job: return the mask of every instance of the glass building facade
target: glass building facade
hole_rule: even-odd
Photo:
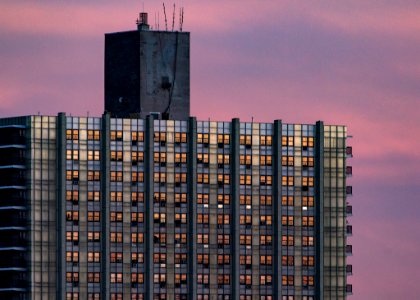
[[[325,125],[321,121],[314,124],[284,124],[279,120],[269,123],[240,122],[237,118],[229,122],[199,121],[192,117],[184,121],[155,119],[151,115],[143,119],[112,118],[107,113],[100,117],[69,117],[62,113],[57,116],[34,116],[0,119],[0,275],[5,279],[0,286],[0,299],[157,299],[284,300],[345,299],[352,290],[346,279],[352,268],[346,264],[346,258],[351,252],[351,245],[346,244],[346,236],[352,231],[345,218],[351,214],[351,207],[346,200],[352,189],[346,185],[346,176],[352,172],[346,161],[351,155],[351,148],[347,146],[347,130],[345,126]]]

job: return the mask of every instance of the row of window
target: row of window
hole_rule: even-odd
[[[79,300],[79,292],[67,292],[66,295],[66,300]],[[145,296],[141,293],[132,293],[130,300],[143,300]],[[123,293],[111,293],[110,298],[112,300],[123,300]],[[155,293],[153,300],[163,300],[167,299],[166,293]],[[87,300],[100,300],[100,293],[89,293]],[[197,300],[210,300],[210,294],[197,294]],[[216,300],[230,300],[230,295],[223,294],[219,294]],[[183,294],[175,294],[175,300],[187,300],[187,295]],[[258,300],[274,300],[273,296],[269,295],[260,295]],[[253,299],[251,295],[245,295],[241,294],[239,297],[240,300],[251,300]],[[291,295],[282,296],[282,300],[295,300],[295,296]],[[302,296],[302,300],[314,300],[314,296]]]
[[[66,138],[69,140],[79,140],[79,130],[75,129],[66,129]],[[110,141],[123,141],[123,131],[118,131],[112,130],[110,133]],[[187,133],[182,133],[176,132],[174,136],[174,143],[187,143]],[[87,130],[87,140],[100,140],[100,130]],[[204,144],[209,144],[209,133],[197,133],[197,143]],[[266,135],[259,136],[260,141],[260,145],[267,146],[272,146],[272,136]],[[135,132],[131,132],[131,140],[137,142],[144,142],[144,132]],[[230,134],[217,134],[217,142],[223,144],[230,144]],[[241,145],[252,145],[252,135],[240,135],[239,141]],[[166,132],[154,132],[154,142],[166,142]],[[282,136],[282,146],[294,146],[294,136]],[[314,137],[302,137],[302,147],[314,147]]]
[[[74,190],[72,191],[66,191],[66,200],[77,202],[79,199],[79,190]],[[230,194],[218,194],[217,196],[218,204],[230,205]],[[110,192],[110,202],[123,202],[123,192]],[[197,193],[197,204],[209,204],[209,194],[205,193]],[[272,205],[272,195],[259,195],[259,205]],[[144,201],[144,193],[140,192],[131,192],[131,201],[135,203]],[[314,196],[302,196],[302,206],[310,207],[314,206]],[[282,196],[281,200],[282,206],[294,206],[294,196]],[[251,195],[239,195],[240,205],[252,205],[252,199]],[[167,194],[163,192],[154,192],[154,202],[166,202]],[[88,191],[88,201],[100,201],[100,191]],[[187,193],[175,193],[175,203],[187,203]]]

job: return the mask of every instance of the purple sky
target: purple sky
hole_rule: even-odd
[[[227,120],[237,116],[244,121],[270,121],[277,119],[292,123],[313,123],[319,119],[331,124],[344,124],[348,126],[355,157],[350,163],[354,168],[354,177],[349,180],[354,187],[354,196],[350,199],[355,215],[350,218],[355,236],[350,239],[355,255],[348,260],[353,264],[354,274],[348,281],[353,284],[354,296],[350,299],[419,299],[420,289],[420,183],[420,1],[400,1],[220,1],[184,0],[177,3],[185,7],[184,30],[191,32],[191,90],[192,114],[200,119]],[[137,14],[142,8],[142,1],[55,1],[21,1],[2,0],[0,4],[0,117],[30,114],[57,114],[60,110],[75,115],[101,115],[103,108],[103,48],[105,32],[134,30]],[[144,1],[145,10],[149,12],[149,23],[155,25],[155,12],[160,12],[160,29],[164,26],[161,1]],[[167,4],[168,15],[172,12],[172,1]]]

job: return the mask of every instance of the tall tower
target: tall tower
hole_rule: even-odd
[[[188,119],[190,111],[190,36],[188,32],[150,30],[147,19],[147,13],[141,13],[137,23],[137,30],[125,32],[110,33],[105,35],[105,110],[115,117],[138,117],[143,118],[152,113],[158,113],[162,119],[171,119],[184,120]]]

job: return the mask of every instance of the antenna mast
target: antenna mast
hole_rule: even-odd
[[[163,3],[163,7],[165,22],[165,26],[166,32],[168,30],[167,25],[167,18],[166,14],[165,3]]]
[[[175,11],[176,7],[175,6],[175,2],[173,5],[173,11],[172,26],[172,32],[174,29],[174,25],[175,15]]]

